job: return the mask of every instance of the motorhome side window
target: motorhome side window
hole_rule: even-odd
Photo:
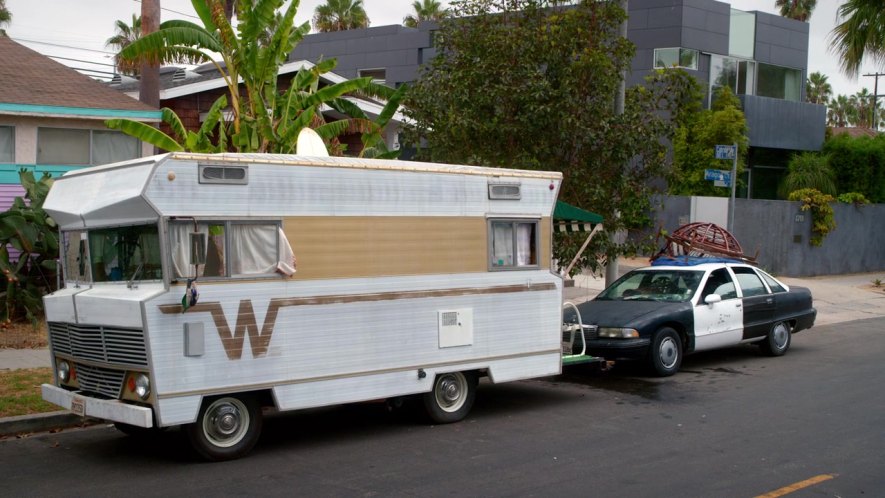
[[[539,266],[538,255],[538,220],[490,220],[489,225],[489,235],[490,269],[506,269],[535,268]]]
[[[110,281],[162,280],[162,270],[158,226],[154,224],[96,229],[88,231],[88,255],[92,277],[95,282]],[[81,245],[77,240],[76,232],[68,232],[65,237],[66,241],[66,263],[76,261],[75,266],[68,269],[68,276],[73,269],[80,275],[86,275],[84,264],[85,244]]]
[[[169,237],[171,248],[173,278],[177,279],[199,277],[215,278],[268,276],[276,274],[291,275],[295,270],[294,254],[289,243],[277,222],[233,222],[217,221],[197,222],[196,227],[192,221],[170,223]],[[192,251],[190,234],[195,231],[206,235],[205,264],[197,265],[192,264],[191,257]]]

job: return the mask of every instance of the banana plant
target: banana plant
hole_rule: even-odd
[[[37,181],[31,171],[21,170],[18,174],[26,196],[15,198],[11,207],[0,215],[0,271],[6,279],[5,292],[2,296],[4,320],[11,321],[23,315],[35,324],[42,310],[42,295],[53,289],[57,270],[58,241],[56,224],[41,207],[52,184],[51,176],[47,172]]]

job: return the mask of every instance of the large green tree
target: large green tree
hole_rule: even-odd
[[[418,147],[419,158],[441,162],[562,171],[564,178],[559,199],[604,215],[606,229],[613,232],[625,228],[637,228],[647,223],[647,210],[655,189],[652,180],[667,173],[665,140],[672,136],[672,118],[680,116],[677,103],[699,102],[694,79],[682,70],[657,71],[647,85],[629,89],[624,114],[616,114],[614,104],[622,71],[628,69],[634,52],[633,44],[616,34],[625,14],[615,2],[582,1],[563,8],[540,0],[464,0],[451,3],[452,17],[440,21],[440,55],[426,65],[406,100],[405,113],[412,119],[403,136],[410,145]],[[596,237],[592,253],[613,255],[636,249],[629,246],[612,246],[607,237]],[[577,248],[573,242],[556,241],[555,252],[560,261],[569,261]],[[596,263],[584,258],[581,265]]]
[[[307,126],[314,127],[327,142],[344,133],[363,133],[367,148],[378,151],[378,155],[392,154],[377,143],[380,139],[379,129],[395,108],[404,91],[373,84],[370,78],[361,78],[320,87],[320,76],[335,67],[334,59],[322,61],[313,67],[301,70],[281,88],[279,84],[279,69],[295,46],[309,30],[308,22],[296,27],[293,20],[299,3],[295,0],[280,14],[285,0],[239,0],[236,30],[227,17],[224,0],[191,0],[203,25],[177,20],[164,22],[158,31],[144,36],[127,46],[120,54],[124,60],[142,60],[212,62],[228,86],[228,93],[215,102],[200,130],[186,130],[172,111],[164,110],[163,118],[171,130],[171,135],[130,120],[110,120],[108,125],[167,150],[267,152],[292,153],[298,131]],[[386,108],[377,121],[371,121],[343,96],[353,93],[375,96],[388,100]],[[326,105],[352,117],[326,124],[320,111]],[[223,112],[230,104],[231,124],[226,123]],[[221,57],[220,63],[212,57],[216,54]]]
[[[830,32],[830,48],[840,57],[842,71],[850,77],[857,77],[865,57],[879,65],[885,65],[885,7],[882,0],[847,0],[838,8],[838,18],[839,24]]]
[[[365,28],[369,26],[369,19],[364,9],[363,0],[326,0],[326,2],[317,6],[314,12],[313,21],[314,27],[317,31],[322,32],[342,31],[352,29]]]
[[[720,87],[716,94],[712,108],[696,114],[679,128],[673,141],[674,157],[674,170],[669,182],[670,194],[681,195],[730,196],[730,189],[715,186],[713,182],[705,179],[705,169],[731,170],[731,161],[725,161],[715,158],[715,145],[738,144],[738,175],[743,170],[748,143],[746,121],[737,97],[732,94],[729,87]]]
[[[442,7],[441,1],[436,0],[415,0],[412,4],[414,13],[407,15],[403,21],[404,26],[415,28],[420,22],[427,21],[439,21],[448,15],[448,10]]]
[[[0,0],[0,36],[5,36],[6,34],[5,29],[2,27],[11,23],[12,15],[5,5],[5,0]]]
[[[816,6],[816,0],[775,0],[775,6],[779,9],[781,16],[805,22],[807,22]]]
[[[124,21],[120,20],[115,21],[115,35],[106,40],[105,45],[114,49],[118,52],[126,47],[136,40],[141,37],[141,17],[134,14],[132,16],[132,25],[128,24]],[[118,71],[123,74],[132,75],[136,75],[139,73],[140,65],[139,63],[128,62],[120,59],[119,55],[115,55],[115,64]]]
[[[818,72],[813,72],[807,77],[806,92],[806,98],[807,102],[826,105],[832,96],[832,86],[828,81],[828,77],[822,73]]]

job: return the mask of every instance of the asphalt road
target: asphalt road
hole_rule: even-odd
[[[885,317],[812,328],[794,336],[791,351],[783,358],[766,358],[749,346],[686,357],[681,373],[666,379],[651,378],[627,364],[604,373],[575,367],[556,378],[495,385],[482,382],[472,414],[462,423],[443,426],[421,425],[408,416],[388,413],[383,403],[353,405],[268,417],[261,440],[249,458],[212,465],[195,460],[177,431],[144,442],[125,436],[106,426],[0,441],[1,496],[245,495],[280,496],[606,496],[753,497],[794,485],[792,496],[882,496],[885,491]]]

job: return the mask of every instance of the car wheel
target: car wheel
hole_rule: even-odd
[[[262,421],[261,409],[256,399],[250,396],[224,396],[205,400],[199,414],[196,422],[185,427],[190,443],[197,453],[208,460],[219,461],[235,459],[243,456],[249,452],[258,440],[261,431]]]
[[[763,353],[770,356],[781,356],[785,354],[789,348],[791,343],[791,331],[789,325],[785,322],[777,322],[771,329],[764,340],[760,342],[760,347]]]
[[[659,376],[670,376],[676,373],[679,369],[681,365],[683,352],[682,349],[682,343],[678,333],[672,328],[666,327],[659,330],[654,336],[649,353],[649,362],[654,373]]]
[[[470,410],[474,402],[476,394],[477,378],[476,374],[472,372],[453,372],[438,375],[435,379],[433,389],[423,395],[423,402],[426,414],[433,423],[450,423],[462,420]]]

